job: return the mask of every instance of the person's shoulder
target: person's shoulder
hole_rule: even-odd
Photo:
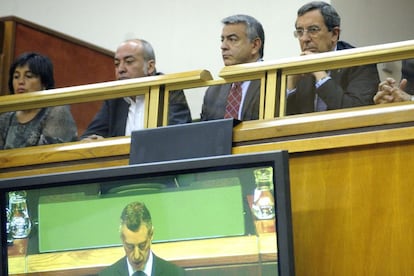
[[[126,257],[123,257],[116,262],[109,266],[105,268],[100,272],[99,271],[98,276],[111,276],[122,275],[122,271],[126,271],[127,274],[127,268]]]
[[[64,113],[62,114],[70,113],[70,106],[68,105],[63,105],[61,106],[55,106],[44,108],[47,109],[48,109],[50,113],[55,114],[60,114]]]
[[[173,263],[163,259],[155,255],[154,256],[154,261],[155,271],[159,271],[154,274],[157,275],[164,275],[163,273],[164,271],[168,271],[168,275],[173,276],[178,276],[185,275],[185,270],[181,267],[178,266]]]
[[[251,79],[250,84],[248,88],[248,90],[252,90],[256,92],[259,91],[260,93],[261,80],[252,80]]]
[[[337,48],[338,50],[349,49],[355,48],[356,47],[351,44],[347,42],[343,41],[338,41],[337,44]]]
[[[47,107],[42,110],[42,117],[49,121],[58,121],[58,122],[66,124],[67,123],[71,124],[75,124],[70,108],[70,106],[66,105],[61,106]]]
[[[5,112],[0,114],[0,128],[8,128],[10,126],[11,122],[11,118],[15,112]]]
[[[0,118],[1,120],[5,120],[6,118],[6,120],[10,118],[15,112],[3,112],[5,113],[0,113]]]
[[[229,83],[226,84],[212,85],[207,88],[206,93],[217,93],[221,91],[222,90],[229,90],[231,86],[231,84]]]

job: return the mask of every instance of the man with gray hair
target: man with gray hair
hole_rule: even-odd
[[[124,136],[130,135],[132,131],[144,128],[144,95],[113,99],[104,101],[102,107],[81,137],[82,140],[92,140],[109,137]],[[154,51],[150,43],[142,39],[130,39],[120,44],[116,50],[114,59],[115,69],[115,76],[117,80],[122,80],[163,74],[156,71],[156,63]],[[168,122],[169,125],[188,123],[192,121],[190,112],[183,90],[171,91],[169,97]]]
[[[205,93],[202,107],[201,118],[202,121],[228,118],[234,118],[241,121],[248,120],[254,120],[259,118],[260,86],[260,80],[250,80],[247,81],[214,86],[210,86]],[[223,25],[221,37],[221,46],[222,58],[225,66],[261,61],[264,54],[264,47],[265,37],[263,28],[260,22],[248,15],[242,15],[240,14],[227,17],[222,20]]]

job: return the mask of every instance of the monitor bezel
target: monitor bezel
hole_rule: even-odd
[[[32,189],[71,185],[88,184],[104,179],[108,181],[119,179],[129,179],[135,177],[149,177],[177,173],[185,173],[199,171],[212,171],[234,169],[245,167],[259,166],[263,165],[268,166],[272,166],[275,172],[273,176],[274,189],[276,216],[278,267],[279,272],[281,276],[295,275],[294,263],[292,217],[290,193],[290,187],[288,153],[287,151],[282,150],[279,151],[226,155],[198,158],[168,161],[139,164],[97,169],[93,169],[77,171],[11,178],[0,180],[0,209],[5,211],[6,205],[6,196],[9,191],[31,188]],[[6,213],[1,211],[0,220],[1,229],[0,233],[2,253],[1,252],[2,274],[7,275],[8,271],[8,261],[6,229]]]

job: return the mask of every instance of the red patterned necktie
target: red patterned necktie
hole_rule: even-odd
[[[237,82],[233,83],[228,96],[227,101],[226,109],[224,118],[233,118],[238,119],[238,115],[241,102],[242,94],[241,82]]]

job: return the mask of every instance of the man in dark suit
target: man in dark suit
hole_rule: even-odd
[[[80,138],[84,140],[90,140],[110,137],[130,135],[132,130],[142,129],[144,126],[144,96],[138,96],[136,97],[129,97],[107,100],[103,104],[100,110]],[[142,39],[132,39],[124,42],[117,48],[114,59],[116,80],[121,80],[162,74],[156,71],[156,64],[154,51],[150,43]],[[168,125],[187,123],[192,121],[190,112],[183,90],[171,91],[169,97]]]
[[[184,270],[176,265],[158,257],[151,251],[151,244],[154,231],[151,218],[149,211],[143,203],[139,202],[132,202],[125,207],[122,212],[121,217],[120,234],[126,256],[116,262],[99,273],[100,276],[127,276],[131,275],[174,276],[184,275]]]
[[[288,93],[286,111],[287,115],[345,108],[368,105],[373,104],[373,97],[376,92],[379,79],[377,68],[375,64],[325,71],[314,72],[306,74],[289,76],[287,85]],[[304,5],[298,10],[294,35],[299,41],[302,52],[301,55],[305,55],[354,48],[349,44],[339,40],[340,32],[340,17],[333,7],[329,4],[324,2],[315,1]]]
[[[264,31],[261,23],[251,16],[245,15],[234,15],[222,19],[223,27],[221,37],[221,46],[222,56],[225,66],[254,62],[260,61],[263,57],[264,51]],[[226,115],[226,107],[231,88],[233,84],[227,84],[223,85],[211,86],[205,92],[202,108],[201,117],[202,121],[229,118],[231,117]],[[230,116],[240,120],[254,120],[259,118],[260,80],[252,80],[241,83],[241,104],[237,108],[237,114]]]

